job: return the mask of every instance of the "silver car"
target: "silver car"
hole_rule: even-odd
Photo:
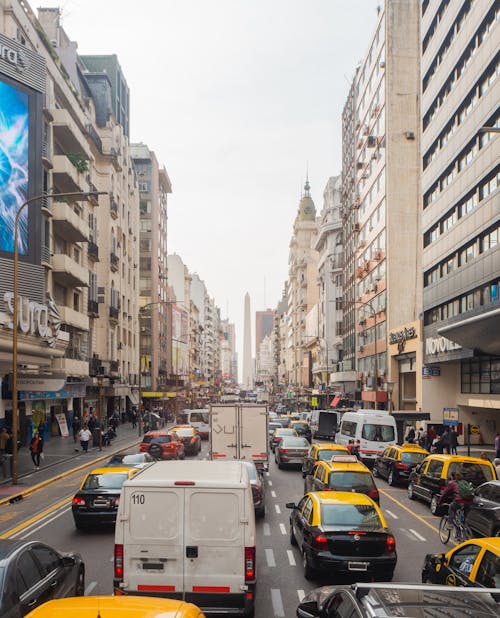
[[[302,437],[290,436],[283,436],[279,444],[275,450],[275,461],[280,469],[285,466],[292,465],[302,466],[303,462],[307,455],[310,447],[308,440]]]

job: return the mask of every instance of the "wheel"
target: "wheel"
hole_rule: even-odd
[[[162,448],[160,444],[151,444],[150,447],[149,452],[152,457],[156,459],[161,459],[162,453]]]
[[[311,566],[308,558],[307,553],[304,549],[303,552],[303,565],[304,575],[305,579],[310,580],[314,579],[314,570]]]
[[[391,469],[388,476],[388,483],[390,486],[394,486],[395,484],[395,478],[393,470]]]
[[[85,592],[85,571],[83,566],[81,566],[78,572],[75,588],[75,596],[84,596]]]
[[[278,462],[278,469],[281,469],[279,470],[283,469],[283,464],[280,462]]]
[[[451,534],[451,529],[447,527],[448,522],[447,520],[447,516],[445,515],[441,518],[439,526],[439,535],[440,539],[443,544],[447,544],[450,538]]]
[[[256,513],[256,516],[259,518],[264,518],[265,516],[265,514],[266,510],[264,505],[263,507],[259,509]]]
[[[439,515],[439,499],[437,495],[433,495],[431,499],[430,506],[430,512],[434,515]]]
[[[179,459],[184,460],[185,458],[185,452],[183,451],[181,455],[180,454]]]
[[[297,541],[294,533],[292,524],[290,524],[290,544],[293,546],[297,546]]]
[[[377,466],[377,464],[375,463],[372,470],[372,473],[375,478],[378,478],[380,475]]]
[[[417,499],[416,498],[416,497],[413,490],[413,484],[410,482],[408,485],[407,491],[408,499],[413,500]]]

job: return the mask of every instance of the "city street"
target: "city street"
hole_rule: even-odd
[[[88,533],[76,531],[71,513],[70,501],[85,472],[79,471],[29,496],[21,502],[2,507],[0,511],[0,534],[4,536],[42,540],[62,551],[80,551],[86,566],[86,594],[112,594],[114,537],[111,529]],[[294,616],[297,604],[306,592],[315,586],[336,583],[335,578],[319,580],[315,583],[308,582],[303,575],[301,559],[298,549],[289,544],[289,512],[285,506],[286,502],[297,501],[302,497],[303,480],[299,469],[279,470],[272,459],[269,473],[265,476],[267,510],[265,518],[257,520],[257,572],[258,576],[256,614],[258,618]],[[438,539],[437,520],[423,503],[408,501],[405,488],[390,487],[382,480],[376,479],[381,495],[381,507],[397,542],[398,561],[394,582],[420,582],[420,571],[425,553],[441,551],[443,547]],[[208,443],[204,442],[200,458],[207,458]]]

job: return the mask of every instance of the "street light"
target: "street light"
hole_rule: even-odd
[[[108,193],[92,191],[90,192],[72,192],[41,194],[28,199],[16,211],[14,230],[13,297],[13,334],[12,341],[13,345],[12,356],[13,371],[12,388],[12,484],[16,485],[18,481],[18,406],[17,383],[17,350],[18,306],[18,231],[20,215],[24,208],[29,204],[38,200],[70,197],[82,200],[91,197],[95,198],[99,195]]]

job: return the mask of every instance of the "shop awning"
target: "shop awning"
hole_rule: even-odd
[[[390,413],[395,417],[396,420],[421,421],[426,420],[430,420],[430,412],[425,412],[413,410],[397,410]]]
[[[138,390],[132,389],[131,389],[130,393],[126,394],[133,406],[134,405],[138,405],[139,403],[139,395]]]
[[[342,398],[338,395],[334,397],[330,403],[330,407],[336,407],[340,401],[341,399]]]
[[[493,309],[487,309],[475,315],[449,323],[444,326],[438,328],[438,334],[466,348],[477,350],[485,354],[498,355],[500,350],[500,306]]]

